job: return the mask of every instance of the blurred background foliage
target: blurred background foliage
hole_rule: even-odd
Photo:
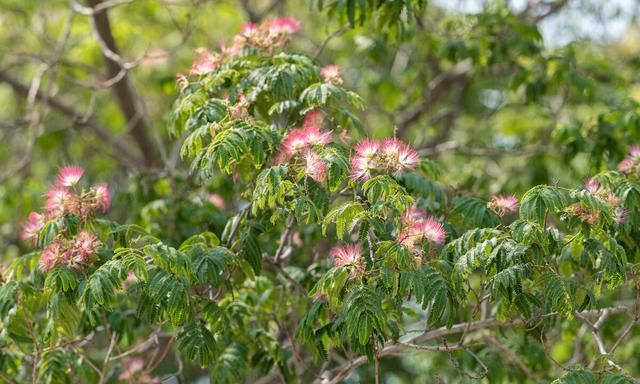
[[[574,186],[601,169],[613,168],[625,155],[629,144],[640,143],[640,83],[638,78],[640,31],[635,22],[639,6],[631,0],[603,2],[599,0],[513,1],[431,1],[411,0],[384,2],[341,0],[137,0],[105,1],[109,20],[94,17],[88,5],[99,5],[100,1],[58,0],[40,1],[0,0],[0,237],[0,259],[9,260],[27,251],[27,245],[18,240],[19,227],[31,210],[36,210],[60,165],[80,164],[94,180],[108,180],[115,198],[111,219],[139,224],[174,247],[190,235],[206,230],[221,231],[233,206],[234,182],[222,176],[204,185],[196,184],[179,158],[180,138],[170,136],[167,120],[177,94],[176,73],[188,71],[197,47],[215,48],[235,34],[246,21],[260,21],[284,14],[300,19],[304,30],[293,39],[293,47],[314,53],[319,64],[339,64],[347,87],[359,93],[367,103],[361,131],[351,132],[352,138],[398,135],[442,167],[441,183],[453,186],[455,192],[486,198],[495,193],[522,193],[538,183]],[[446,354],[431,360],[408,358],[382,362],[395,368],[387,383],[427,382]],[[553,355],[562,360],[572,341],[556,343]],[[113,71],[109,64],[115,58],[125,64],[127,71]],[[524,339],[513,339],[512,349],[531,348]],[[491,375],[503,377],[497,355]],[[101,47],[111,36],[117,48]],[[447,370],[440,369],[440,380],[447,381]],[[214,193],[225,202],[209,198]]]

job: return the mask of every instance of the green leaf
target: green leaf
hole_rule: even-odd
[[[520,216],[522,219],[535,222],[539,224],[544,224],[545,218],[548,213],[555,213],[565,208],[568,202],[567,196],[562,192],[556,188],[546,185],[540,185],[534,187],[527,192],[525,194],[522,198],[520,209]]]
[[[178,348],[185,357],[196,362],[203,368],[207,367],[214,362],[216,354],[216,341],[212,333],[200,321],[194,321],[184,326],[182,330],[178,334],[177,338]]]
[[[596,384],[596,380],[592,373],[587,371],[581,370],[577,370],[575,371],[571,371],[567,373],[560,378],[553,381],[552,384]]]

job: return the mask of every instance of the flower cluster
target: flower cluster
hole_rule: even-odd
[[[487,207],[493,211],[498,216],[502,217],[508,214],[517,212],[519,207],[519,203],[517,198],[513,195],[506,196],[502,195],[492,196],[491,200],[487,203]]]
[[[365,181],[369,179],[376,173],[390,173],[398,177],[402,172],[409,171],[415,168],[420,159],[418,153],[408,145],[399,140],[395,139],[378,140],[366,139],[359,143],[355,148],[355,152],[351,159],[351,175],[352,179]]]
[[[200,57],[193,62],[189,70],[190,75],[200,76],[205,75],[220,67],[226,58],[241,55],[244,49],[249,46],[270,51],[274,48],[283,46],[288,43],[291,35],[299,31],[301,27],[300,23],[295,19],[287,17],[282,17],[267,22],[261,25],[250,23],[245,24],[240,33],[233,38],[231,47],[221,45],[220,52],[215,52],[205,48],[199,48],[195,51]],[[179,82],[184,83],[184,76],[179,74],[178,77]]]
[[[628,174],[633,172],[640,173],[640,145],[636,145],[629,147],[629,148],[627,157],[618,164],[618,170],[623,173]]]
[[[421,241],[427,241],[431,246],[444,244],[446,236],[444,228],[438,221],[433,218],[428,216],[425,211],[413,207],[402,215],[401,220],[401,229],[398,234],[397,241],[401,244],[406,245],[410,252],[421,254]]]
[[[70,216],[79,217],[82,227],[99,212],[105,212],[110,208],[111,198],[107,184],[97,184],[86,190],[80,190],[77,185],[84,173],[84,169],[74,166],[70,166],[60,169],[55,185],[46,193],[47,197],[43,213],[35,212],[30,213],[20,235],[23,240],[30,241],[36,244],[43,228],[48,221]],[[42,269],[46,271],[58,265],[65,265],[71,268],[78,269],[87,264],[95,254],[100,245],[99,241],[93,233],[87,230],[80,230],[72,236],[67,233],[69,229],[63,227],[61,231],[48,245],[41,253],[40,265]]]
[[[334,247],[331,251],[331,257],[333,258],[333,262],[334,266],[339,267],[343,267],[348,266],[353,267],[352,273],[357,273],[362,274],[364,271],[364,261],[361,255],[361,246],[356,243],[355,244],[351,244],[341,247]]]
[[[604,202],[614,213],[614,219],[617,224],[623,224],[627,216],[627,211],[621,204],[621,200],[610,190],[599,183],[596,178],[590,178],[584,182],[584,190],[593,196]],[[575,203],[567,207],[567,211],[579,217],[584,221],[592,225],[597,223],[600,217],[600,212],[592,210],[582,206],[580,203]]]
[[[328,65],[323,67],[322,67],[320,72],[321,76],[326,83],[334,85],[342,85],[343,81],[339,71],[339,67],[335,65]]]
[[[302,127],[289,132],[282,141],[280,150],[276,156],[276,164],[283,164],[287,163],[291,164],[302,163],[304,168],[304,174],[320,184],[322,184],[326,181],[327,173],[327,166],[316,151],[315,148],[332,143],[331,133],[322,130],[322,125],[324,117],[321,111],[311,111],[305,116]]]

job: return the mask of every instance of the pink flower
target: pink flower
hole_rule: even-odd
[[[614,217],[616,224],[621,225],[626,221],[628,213],[628,209],[621,207],[619,207],[615,209],[615,217]]]
[[[229,109],[231,118],[236,119],[243,119],[248,116],[249,102],[246,98],[243,93],[237,93],[236,100],[235,104],[231,105]]]
[[[308,150],[305,154],[305,159],[306,165],[305,170],[305,174],[319,184],[323,184],[326,180],[327,176],[327,167],[325,162],[321,160],[318,154],[311,150]]]
[[[307,113],[304,118],[302,127],[306,130],[313,130],[320,131],[324,118],[323,113],[319,110],[314,110]]]
[[[302,129],[296,129],[291,131],[286,135],[281,144],[280,152],[278,156],[280,159],[279,163],[286,162],[292,157],[303,152],[301,151],[307,147],[306,130]]]
[[[57,265],[61,256],[61,245],[58,241],[54,241],[47,246],[41,253],[39,264],[43,271],[48,271]]]
[[[77,213],[78,204],[77,195],[64,188],[57,187],[47,192],[47,200],[45,206],[45,208],[50,218],[56,218],[64,215],[70,213],[74,214]]]
[[[301,29],[301,24],[296,20],[292,18],[288,17],[280,17],[282,18],[277,18],[268,22],[264,26],[265,30],[271,34],[279,35],[283,34],[288,36],[297,32]]]
[[[189,75],[203,75],[211,72],[220,65],[221,58],[219,54],[213,52],[205,48],[199,48],[195,51],[201,56],[194,62],[189,70]]]
[[[250,38],[256,36],[259,32],[259,27],[256,23],[248,22],[249,23],[245,23],[241,29],[241,30],[240,34],[246,38]]]
[[[427,216],[426,212],[420,209],[415,206],[412,206],[403,214],[401,218],[403,225],[409,227],[414,225],[419,222],[426,220],[428,216]]]
[[[418,153],[413,148],[397,139],[386,139],[381,146],[382,152],[388,163],[388,167],[396,170],[396,174],[403,172],[401,171],[412,170],[417,165],[420,159]]]
[[[357,266],[361,263],[361,248],[359,244],[355,243],[356,244],[350,244],[343,247],[336,247],[331,250],[331,256],[332,256],[334,265],[338,267],[343,267],[348,265],[352,265]]]
[[[634,161],[640,160],[640,145],[632,145],[634,146],[630,146],[628,150],[628,158],[629,158]]]
[[[421,219],[412,223],[400,232],[397,239],[399,243],[404,244],[412,252],[420,253],[420,249],[418,247],[420,241],[425,240],[433,245],[445,243],[446,233],[442,225],[438,221],[428,216],[427,218]]]
[[[633,169],[635,165],[633,160],[629,158],[625,158],[625,159],[621,161],[618,165],[618,170],[623,173],[629,173]]]
[[[445,240],[446,236],[445,230],[441,224],[432,218],[427,218],[426,220],[419,222],[416,226],[416,230],[422,233],[425,239],[429,242],[433,244],[443,244]]]
[[[96,185],[91,189],[94,191],[96,202],[96,207],[103,212],[106,212],[110,208],[111,202],[111,198],[107,183],[101,183]]]
[[[57,182],[58,186],[65,187],[70,187],[74,186],[78,183],[84,172],[84,169],[76,166],[68,166],[62,168],[59,172],[57,178]]]
[[[501,217],[506,215],[510,213],[514,213],[518,211],[519,205],[518,199],[513,195],[506,196],[502,195],[493,196],[489,202],[488,201],[487,207],[493,211],[497,215]]]
[[[324,81],[329,84],[336,85],[340,85],[344,82],[340,74],[339,67],[336,65],[326,65],[321,68],[320,74]]]
[[[598,212],[594,212],[586,209],[579,203],[575,203],[567,207],[567,212],[568,211],[574,214],[584,221],[588,223],[593,225],[597,223],[599,219],[599,215]]]
[[[20,234],[20,239],[27,241],[32,239],[34,243],[37,241],[39,234],[45,223],[45,216],[37,212],[31,212],[28,216],[28,218],[24,225]]]
[[[73,261],[78,263],[82,265],[87,263],[90,259],[96,252],[96,247],[98,243],[95,235],[91,233],[86,231],[82,231],[75,237],[72,248]]]
[[[584,189],[588,192],[592,194],[596,194],[599,190],[600,189],[600,185],[596,178],[594,177],[593,177],[584,182]]]
[[[355,153],[351,159],[351,177],[355,180],[367,181],[371,177],[372,170],[376,169],[375,159],[379,152],[381,143],[379,141],[368,139],[363,139],[354,149]]]
[[[226,205],[224,198],[220,195],[218,194],[210,194],[206,197],[210,202],[220,210],[224,210]]]
[[[305,133],[305,141],[308,146],[316,146],[329,144],[332,140],[330,132],[321,131],[318,127],[309,127],[304,129]]]
[[[311,119],[310,117],[306,127],[293,130],[289,132],[282,142],[280,151],[277,156],[276,161],[279,164],[289,161],[293,157],[297,155],[303,154],[305,150],[311,146],[320,145],[325,145],[331,142],[331,134],[328,132],[321,131],[320,128],[311,123]],[[317,117],[312,117],[313,119],[317,119]]]
[[[412,170],[419,163],[419,156],[417,152],[408,145],[397,139],[389,139],[382,141],[365,139],[355,147],[355,152],[351,159],[352,170],[351,171],[351,177],[355,180],[360,180],[365,181],[372,177],[372,171],[378,171],[385,173],[390,173],[397,177],[403,172]]]

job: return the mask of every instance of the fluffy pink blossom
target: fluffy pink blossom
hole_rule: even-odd
[[[619,225],[623,224],[626,220],[627,219],[628,211],[626,208],[622,207],[617,207],[615,210],[615,214],[614,218],[615,222]]]
[[[575,203],[567,207],[567,211],[574,214],[584,221],[588,223],[593,225],[597,223],[599,219],[599,213],[597,212],[586,209],[579,203]]]
[[[237,93],[235,104],[231,105],[229,109],[230,111],[230,117],[234,119],[243,119],[248,116],[249,112],[248,112],[250,104],[243,93]]]
[[[371,178],[373,170],[377,167],[375,159],[379,152],[381,143],[377,140],[365,139],[354,148],[355,152],[351,159],[351,177],[355,180],[360,180],[365,181]]]
[[[332,256],[334,265],[338,267],[343,267],[349,265],[358,266],[361,262],[361,248],[359,244],[355,243],[356,244],[351,244],[341,247],[336,247],[331,250],[331,256]]]
[[[420,253],[419,244],[423,239],[433,245],[439,245],[445,243],[446,233],[443,226],[437,221],[430,217],[418,220],[405,227],[398,235],[398,242],[405,245],[412,252]]]
[[[280,152],[277,157],[277,162],[281,163],[289,161],[293,157],[305,153],[305,150],[312,146],[329,144],[332,140],[330,132],[321,131],[319,127],[307,121],[307,126],[302,128],[296,129],[289,132],[282,142]]]
[[[70,187],[74,186],[78,183],[84,172],[83,168],[75,166],[67,166],[62,168],[59,172],[57,176],[57,182],[58,186],[65,187]]]
[[[249,38],[255,36],[258,32],[259,34],[259,25],[255,23],[250,22],[246,22],[241,29],[241,35],[247,38]]]
[[[314,110],[307,113],[303,121],[302,128],[306,130],[312,130],[321,131],[322,125],[324,118],[323,112],[319,110]]]
[[[48,271],[57,265],[61,257],[62,247],[59,241],[55,241],[51,243],[42,251],[39,263],[40,266],[43,271]]]
[[[80,167],[74,166],[67,166],[60,169],[58,173],[56,183],[57,181],[57,186],[62,187],[71,187],[77,184],[83,175],[84,173],[84,169]]]
[[[264,25],[264,29],[271,34],[280,35],[289,35],[293,34],[297,32],[301,29],[301,24],[295,19],[288,17],[281,17],[272,20],[268,22]]]
[[[401,219],[404,226],[410,227],[419,222],[426,220],[428,216],[426,212],[422,210],[415,206],[411,206],[402,216]]]
[[[513,195],[507,195],[509,196],[502,195],[498,195],[492,197],[490,201],[488,202],[487,207],[493,211],[497,215],[502,217],[510,213],[514,213],[518,211],[519,205],[518,199]]]
[[[327,176],[327,166],[325,162],[320,158],[318,154],[311,150],[307,150],[304,157],[306,165],[305,168],[305,174],[319,184],[323,184],[326,180]]]
[[[94,191],[96,202],[96,207],[103,212],[106,212],[110,208],[111,204],[111,198],[107,183],[101,183],[96,185],[91,189]]]
[[[585,181],[584,185],[584,189],[588,192],[592,194],[596,194],[599,190],[600,189],[600,185],[596,178],[592,177]]]
[[[26,241],[31,240],[35,242],[37,241],[39,234],[45,223],[45,216],[37,212],[31,212],[29,215],[27,220],[23,226],[20,234],[20,238]]]
[[[77,195],[65,188],[57,187],[47,192],[47,200],[45,206],[45,208],[50,218],[56,218],[69,213],[73,214],[77,213],[78,203]]]
[[[389,139],[382,141],[377,140],[365,139],[354,148],[355,152],[351,159],[351,177],[356,180],[360,180],[365,181],[372,177],[372,172],[377,171],[384,173],[390,173],[398,177],[403,172],[413,170],[419,161],[419,156],[417,152],[408,145],[397,139]]]
[[[629,158],[624,158],[618,165],[618,170],[623,173],[629,173],[633,169],[635,165],[633,160]]]
[[[87,231],[82,231],[74,238],[73,245],[71,250],[73,255],[73,261],[78,263],[82,265],[87,263],[91,258],[95,254],[98,241],[95,235]]]
[[[618,170],[623,173],[631,173],[634,169],[636,170],[640,169],[640,145],[634,145],[629,147],[627,157],[618,164]]]
[[[388,139],[383,141],[381,147],[382,153],[385,158],[388,168],[395,169],[396,175],[407,170],[412,170],[418,163],[420,159],[418,153],[413,148],[397,139]]]
[[[445,231],[443,227],[439,222],[432,218],[428,218],[416,224],[416,230],[422,233],[425,239],[429,242],[433,244],[443,244],[445,240],[446,236]]]
[[[344,82],[340,74],[339,67],[336,65],[326,65],[321,68],[320,74],[324,81],[327,83],[335,85],[340,85]]]
[[[205,48],[198,48],[195,52],[201,56],[194,62],[189,70],[189,75],[203,75],[211,72],[220,65],[221,59],[220,55]]]
[[[280,152],[278,156],[280,160],[279,163],[288,161],[292,157],[296,155],[301,153],[307,147],[308,143],[307,144],[306,130],[299,128],[291,131],[286,135],[281,144]]]

